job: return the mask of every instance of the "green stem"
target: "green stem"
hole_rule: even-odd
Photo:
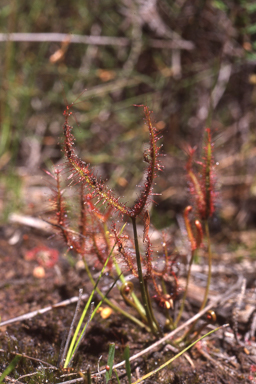
[[[122,309],[111,302],[109,299],[105,298],[105,303],[114,310],[120,313],[138,325],[143,328],[150,332],[150,329],[138,319],[131,315],[127,312]],[[94,287],[95,286],[95,282],[92,276],[89,268],[84,258],[84,263],[86,271],[93,286]],[[105,297],[98,287],[97,286],[96,291],[103,299]]]
[[[132,217],[131,220],[132,220],[134,236],[135,249],[136,253],[136,259],[138,271],[140,287],[143,305],[144,305],[146,314],[150,329],[155,336],[157,336],[158,330],[159,332],[158,326],[156,321],[154,321],[154,317],[151,306],[148,293],[146,281],[143,276],[141,262],[139,247],[136,222],[136,217]]]
[[[211,278],[212,262],[211,243],[210,238],[208,221],[206,219],[204,223],[205,225],[205,230],[207,241],[208,259],[208,275],[207,284],[205,292],[203,301],[199,311],[203,310],[206,304],[208,298],[210,286]]]
[[[132,292],[131,295],[135,305],[136,309],[143,319],[144,318],[146,314],[144,309],[139,300],[134,292]],[[126,282],[125,278],[114,256],[112,256],[113,261],[116,271],[119,276],[122,283],[125,284]],[[106,224],[104,221],[103,225],[105,237],[108,247],[110,250],[110,245],[109,236],[107,235],[108,231],[108,229]]]
[[[173,330],[175,327],[175,325],[171,316],[170,317],[169,309],[167,308],[165,308],[165,312],[166,322],[165,326],[169,328],[167,329]],[[165,282],[162,276],[161,279],[161,286],[164,294],[167,295],[168,293],[166,287]]]
[[[158,328],[157,329],[157,336],[158,336],[162,333],[159,326],[158,322],[157,322],[155,317],[154,314],[152,306],[152,304],[148,289],[147,279],[144,280],[145,288],[147,296],[149,310],[152,317],[154,327]]]
[[[204,308],[206,304],[208,297],[210,285],[211,278],[212,262],[211,243],[210,238],[208,221],[206,219],[204,223],[205,225],[205,231],[207,240],[208,260],[208,275],[207,284],[205,292],[203,301],[199,310],[200,313]],[[176,340],[175,339],[175,343],[179,343],[179,342],[184,340],[186,337],[192,333],[196,325],[198,320],[195,321],[195,322],[191,324],[190,328],[184,333],[182,337]]]
[[[139,313],[143,320],[147,322],[146,314],[144,309],[142,305],[134,292],[131,293],[132,300],[129,300],[129,305],[133,306],[137,311]],[[116,261],[116,260],[113,256],[113,262],[118,275],[123,285],[124,283],[125,285],[126,281],[118,264]],[[119,286],[120,292],[121,290]]]
[[[194,259],[195,255],[195,251],[192,251],[191,254],[191,258],[189,264],[188,275],[187,275],[185,291],[183,297],[180,309],[177,317],[174,324],[175,326],[176,328],[181,318],[184,308],[185,302],[187,295],[188,287],[191,274],[191,269],[192,263]]]
[[[96,282],[89,298],[85,306],[71,341],[66,357],[66,359],[64,355],[65,360],[64,364],[64,368],[67,368],[74,356],[80,341],[85,333],[87,326],[93,317],[96,312],[94,311],[91,315],[79,337],[78,336],[79,333],[82,326],[83,321],[86,315],[92,300],[94,293],[101,278],[109,260],[114,249],[114,245],[109,255],[104,264],[104,265]],[[103,301],[98,304],[97,308],[99,307],[104,300],[107,295],[116,283],[116,280],[102,300]],[[76,313],[75,316],[73,317],[76,317]]]

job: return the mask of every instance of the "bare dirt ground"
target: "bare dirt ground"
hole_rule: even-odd
[[[79,262],[76,255],[66,252],[66,247],[58,237],[52,237],[46,231],[26,225],[12,223],[1,228],[0,252],[1,266],[0,302],[1,320],[1,357],[0,370],[4,371],[16,353],[24,355],[17,367],[4,382],[29,383],[73,383],[82,381],[78,374],[63,372],[58,367],[61,344],[70,325],[76,304],[68,301],[77,296],[79,289],[83,288],[84,295],[90,294],[92,287],[84,269],[79,267]],[[239,250],[229,250],[227,243],[220,242],[217,234],[213,241],[213,249],[214,261],[210,300],[218,300],[212,307],[217,317],[216,323],[207,327],[202,333],[224,323],[230,323],[229,327],[218,332],[203,340],[169,366],[144,382],[147,383],[256,383],[255,372],[256,367],[255,318],[255,263],[248,257],[239,258]],[[100,312],[92,323],[80,348],[79,354],[74,363],[75,371],[86,371],[89,365],[92,373],[97,373],[97,367],[100,356],[100,371],[106,366],[109,342],[114,342],[116,346],[115,363],[123,360],[124,345],[129,345],[131,357],[156,341],[148,333],[137,329],[135,325],[118,314],[112,313],[108,319],[102,319]],[[133,381],[162,364],[176,354],[170,344],[166,342],[144,355],[136,359],[132,364],[132,375]],[[197,313],[203,296],[207,267],[202,256],[199,263],[193,267],[193,278],[190,285],[188,300],[182,321],[184,323]],[[39,248],[58,250],[58,262],[52,267],[44,267],[44,275],[38,275],[37,268],[40,264],[38,259],[30,259],[31,251]],[[119,292],[115,287],[108,296],[126,310],[133,312],[132,308],[125,306]],[[255,235],[255,231],[236,233],[236,243],[245,238],[249,246]],[[124,366],[117,370],[122,384],[126,382]],[[106,275],[101,282],[102,289],[109,286],[111,279]],[[184,284],[183,266],[180,266],[180,290]],[[163,320],[163,309],[155,307],[159,320]],[[48,307],[48,311],[42,314],[37,314],[32,317],[33,313]],[[95,382],[104,382],[104,376],[95,377]],[[61,306],[53,307],[58,303],[65,301]],[[199,326],[206,322],[203,316]],[[28,317],[18,317],[31,313]],[[96,294],[95,303],[99,300]],[[7,321],[16,318],[12,323]]]

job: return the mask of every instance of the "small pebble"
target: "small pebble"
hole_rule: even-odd
[[[33,276],[39,279],[44,278],[45,278],[45,270],[42,266],[38,266],[34,268],[33,272]]]
[[[79,271],[80,270],[84,270],[85,268],[83,260],[78,260],[75,267],[77,268],[75,269]]]
[[[104,319],[108,319],[106,318],[110,317],[113,312],[113,311],[110,307],[106,307],[104,308],[100,307],[97,312],[99,312],[101,316]]]

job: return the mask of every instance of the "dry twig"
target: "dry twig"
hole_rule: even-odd
[[[46,307],[42,309],[37,310],[17,317],[12,319],[10,319],[0,323],[0,327],[3,326],[17,322],[23,321],[34,317],[35,316],[39,314],[42,314],[51,310],[55,308],[63,307],[69,305],[78,301],[79,299],[79,297],[75,296],[71,298],[58,303],[51,306]],[[86,299],[88,298],[88,294],[85,294],[81,296],[81,299]]]
[[[93,36],[71,35],[59,33],[12,33],[8,34],[2,33],[0,35],[0,42],[10,41],[23,42],[61,42],[66,41],[68,37],[70,43],[75,43],[93,45],[102,45],[127,46],[131,44],[130,39],[126,38],[119,37],[97,36]],[[154,48],[171,49],[179,49],[190,50],[194,49],[194,44],[189,41],[181,39],[169,40],[153,39],[149,39],[148,44]]]

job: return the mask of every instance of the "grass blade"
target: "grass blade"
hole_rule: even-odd
[[[126,346],[124,350],[124,355],[126,370],[128,380],[129,384],[131,384],[131,371],[130,360],[129,362],[130,355],[129,346]]]
[[[3,383],[6,376],[10,374],[13,369],[15,368],[22,356],[17,355],[11,362],[7,368],[5,370],[0,377],[0,383]]]
[[[87,325],[86,324],[83,330],[80,334],[80,336],[78,336],[84,319],[86,315],[99,282],[102,276],[116,245],[116,243],[115,243],[112,248],[107,259],[106,259],[105,263],[97,280],[90,296],[87,302],[76,329],[70,345],[64,365],[64,368],[67,368],[69,366],[71,359],[73,359],[75,353],[85,330]],[[99,304],[97,306],[90,317],[87,323],[89,323],[93,318],[97,310],[102,303],[109,292],[113,287],[115,285],[116,281],[115,281]],[[120,232],[120,234],[122,233],[124,229],[126,224],[124,224]]]
[[[87,383],[90,384],[92,383],[91,376],[90,368],[88,368],[87,371]]]
[[[79,332],[82,326],[83,321],[86,315],[96,289],[99,282],[103,274],[105,268],[108,263],[113,250],[112,250],[109,255],[106,261],[98,278],[90,296],[87,302],[85,307],[78,324],[75,333],[73,337],[69,348],[64,366],[64,368],[67,368],[69,364],[70,360],[76,349],[78,342],[79,344],[80,337],[78,337]]]
[[[114,286],[119,278],[119,276],[118,276],[106,293],[106,294],[93,311],[91,315],[89,315],[89,318],[82,331],[73,350],[72,356],[69,363],[71,363],[76,352],[79,346],[86,331],[87,327],[94,317],[97,312],[99,308],[102,304],[107,296]]]
[[[107,365],[109,369],[107,370],[106,368],[106,376],[105,374],[106,379],[106,383],[108,383],[112,376],[112,369],[114,361],[115,349],[115,344],[113,343],[112,342],[109,346],[109,351]]]
[[[114,369],[115,375],[116,375],[117,383],[120,384],[121,384],[119,379],[117,371]]]

